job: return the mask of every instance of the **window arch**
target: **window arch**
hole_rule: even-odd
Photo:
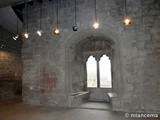
[[[93,87],[108,88],[112,88],[112,83],[111,68],[111,62],[108,56],[104,54],[100,59],[97,59],[91,55],[88,59],[86,63],[87,75],[87,87]]]
[[[104,55],[100,58],[99,64],[99,68],[100,80],[100,87],[103,88],[111,88],[112,87],[112,83],[111,78],[112,80],[111,75],[111,62],[108,56]]]
[[[87,87],[97,87],[97,63],[94,57],[92,56],[91,55],[88,59],[87,64]]]

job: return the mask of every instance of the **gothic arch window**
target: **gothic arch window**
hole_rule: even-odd
[[[86,62],[87,66],[87,87],[97,87],[97,63],[94,57],[92,56],[91,55],[88,59],[87,64]]]
[[[111,62],[108,56],[104,55],[100,58],[99,64],[99,68],[100,80],[100,88],[112,88],[112,83],[111,78],[112,80],[111,75]]]
[[[91,87],[95,88],[99,87],[100,88],[112,88],[112,83],[111,68],[111,62],[108,56],[104,54],[100,59],[97,59],[91,55],[88,59],[86,63],[87,71],[87,87]]]

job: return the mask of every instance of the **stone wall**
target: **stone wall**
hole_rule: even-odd
[[[11,38],[14,36],[5,29],[1,27],[0,28],[0,37],[1,35],[0,42],[0,99],[4,99],[11,98],[17,95],[21,95],[22,77],[22,70],[21,53],[21,48],[22,42],[23,41],[19,40],[16,41]]]
[[[56,27],[56,1],[47,1],[43,2],[42,28],[43,32],[43,37],[37,37],[36,32],[39,27],[39,3],[35,2],[33,6],[29,6],[29,19],[28,21],[30,38],[24,41],[22,50],[23,68],[23,101],[26,103],[51,106],[53,105],[68,106],[68,95],[73,92],[79,90],[73,87],[73,78],[71,75],[76,73],[72,67],[77,64],[80,67],[73,67],[80,70],[81,70],[83,64],[73,61],[76,52],[71,50],[72,46],[77,45],[81,42],[96,39],[104,40],[113,42],[113,56],[112,62],[113,70],[113,90],[111,91],[118,94],[116,106],[115,110],[147,112],[160,111],[159,97],[160,89],[159,83],[160,73],[159,63],[160,55],[160,44],[159,39],[160,27],[160,2],[157,0],[135,0],[127,1],[127,10],[128,14],[132,19],[132,25],[127,27],[123,26],[124,10],[124,0],[97,0],[97,16],[100,26],[100,28],[96,30],[93,29],[92,25],[95,20],[94,9],[94,0],[77,0],[77,20],[78,32],[73,32],[72,27],[74,24],[74,0],[59,0],[59,27],[61,31],[60,35],[58,36],[52,34],[52,30]],[[78,81],[76,83],[82,83],[82,75],[86,76],[83,69],[82,74],[76,74],[74,81]],[[26,17],[26,9],[23,10]],[[27,21],[25,16],[25,26]],[[83,54],[82,50],[81,54]]]

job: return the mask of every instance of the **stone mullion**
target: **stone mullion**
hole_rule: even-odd
[[[100,85],[100,77],[99,64],[99,59],[95,61],[97,61],[97,86],[99,89]]]

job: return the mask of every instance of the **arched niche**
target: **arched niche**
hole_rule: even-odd
[[[79,64],[80,62],[83,66],[83,68],[79,69],[79,71],[83,69],[81,75],[84,82],[86,78],[85,69],[85,63],[87,59],[91,54],[85,54],[84,51],[85,53],[84,45],[88,44],[92,42],[94,43],[95,42],[100,41],[100,44],[105,44],[104,48],[105,50],[106,46],[111,47],[110,49],[107,49],[102,52],[97,53],[96,55],[99,55],[99,58],[103,55],[105,54],[111,58],[112,60],[112,73],[113,85],[112,92],[115,92],[120,95],[121,93],[121,81],[122,77],[120,54],[120,47],[119,43],[118,38],[115,34],[110,32],[111,31],[101,29],[95,30],[91,29],[88,29],[80,31],[77,32],[73,35],[68,37],[64,43],[65,49],[65,80],[66,84],[65,85],[66,89],[66,93],[68,94],[76,92],[78,92],[72,87],[77,85],[76,84],[74,84],[75,77],[74,79],[73,76],[74,75],[77,77],[79,77],[74,74],[78,74],[77,73],[75,66],[77,66],[74,64],[75,60],[79,60]],[[83,82],[82,81],[78,83],[76,83],[83,86]]]

